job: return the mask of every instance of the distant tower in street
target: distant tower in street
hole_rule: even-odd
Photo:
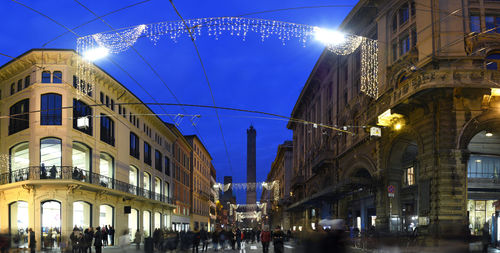
[[[252,125],[247,130],[247,186],[252,184],[252,182],[254,186],[256,182],[256,131]],[[247,191],[246,202],[248,204],[256,204],[256,191],[255,187],[247,187]]]

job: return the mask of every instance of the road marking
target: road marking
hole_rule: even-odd
[[[288,245],[284,245],[285,248],[293,249],[295,247]]]
[[[257,250],[257,246],[252,246],[254,245],[250,246],[250,249],[255,250]]]

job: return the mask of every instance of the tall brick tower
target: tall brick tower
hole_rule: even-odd
[[[247,184],[254,184],[255,186],[256,180],[256,131],[252,125],[247,130]],[[246,204],[256,204],[256,191],[255,187],[248,187],[247,189]]]

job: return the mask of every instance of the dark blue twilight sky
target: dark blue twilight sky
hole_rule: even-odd
[[[283,46],[280,41],[272,39],[263,42],[256,36],[249,35],[244,42],[239,37],[227,35],[216,40],[205,35],[196,40],[210,80],[217,105],[269,112],[289,116],[304,84],[323,49],[320,43],[311,43],[305,48],[300,43],[292,41]],[[217,180],[221,182],[224,175],[233,175],[233,182],[244,182],[246,178],[246,130],[252,123],[257,131],[257,181],[264,181],[276,154],[278,145],[291,138],[292,132],[286,129],[286,121],[263,119],[256,118],[254,114],[247,114],[231,111],[219,111],[232,166],[231,171],[215,114],[212,109],[185,108],[188,114],[201,114],[197,127],[213,159],[213,163],[217,171]],[[293,0],[281,1],[259,0],[246,1],[232,0],[184,0],[173,2],[185,19],[194,18],[239,15],[258,11],[307,6],[336,5],[347,5],[347,7],[303,9],[268,13],[250,16],[256,18],[263,18],[318,26],[335,29],[356,3],[356,0]],[[140,39],[135,46],[140,53],[150,62],[182,103],[212,105],[211,97],[192,43],[185,37],[175,43],[166,39],[159,41],[155,47],[148,39]],[[46,18],[12,1],[1,1],[2,21],[0,28],[0,53],[17,56],[32,48],[39,48],[66,30]],[[179,19],[168,0],[153,0],[105,17],[106,22],[117,28]],[[16,0],[45,14],[67,27],[72,28],[94,18],[92,14],[71,0],[38,0],[34,1]],[[130,50],[110,57],[124,68],[160,102],[176,103],[163,85],[134,53]],[[117,79],[145,102],[154,102],[141,88],[108,60],[104,59],[96,63]],[[79,0],[99,16],[139,1],[135,0]],[[69,33],[45,46],[49,48],[76,48],[76,36]],[[95,21],[74,31],[81,36],[110,30],[101,21]],[[197,134],[187,118],[179,125],[183,134]],[[184,113],[179,107],[164,107],[169,114]],[[245,191],[236,191],[238,203],[245,203]],[[11,58],[0,56],[0,65],[6,64]],[[164,113],[159,107],[151,106],[158,113]],[[162,116],[166,121],[170,121],[168,117]]]

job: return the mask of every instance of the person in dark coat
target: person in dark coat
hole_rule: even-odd
[[[108,232],[107,225],[104,225],[106,226],[101,229],[102,241],[103,246],[108,246]]]
[[[201,235],[199,231],[197,230],[193,232],[191,236],[192,236],[192,252],[195,253],[195,252],[198,253],[198,248],[200,243]]]
[[[34,232],[30,227],[28,231],[29,236],[28,247],[30,248],[30,252],[35,253],[36,247],[36,237]]]
[[[103,239],[100,227],[98,227],[97,226],[96,231],[94,234],[94,245],[96,252],[97,253],[101,253],[102,247],[102,243]]]
[[[219,231],[217,230],[212,233],[212,242],[214,250],[217,251],[218,249],[219,235]]]
[[[113,246],[114,246],[114,240],[115,230],[110,224],[109,228],[109,232],[108,232],[110,240],[110,245]]]
[[[488,223],[484,223],[482,231],[482,242],[483,248],[482,252],[488,252],[488,249],[490,242],[491,239],[489,231],[489,225]]]
[[[242,237],[241,239],[242,235],[241,231],[238,227],[236,230],[236,237],[237,249],[240,250],[241,250],[241,243]]]
[[[200,239],[202,243],[202,252],[206,252],[208,249],[208,234],[206,230],[205,230],[203,226],[202,229],[200,231]]]
[[[281,228],[280,226],[276,226],[276,228],[272,235],[274,249],[274,253],[283,253],[284,251],[284,234],[282,230],[281,232]]]

